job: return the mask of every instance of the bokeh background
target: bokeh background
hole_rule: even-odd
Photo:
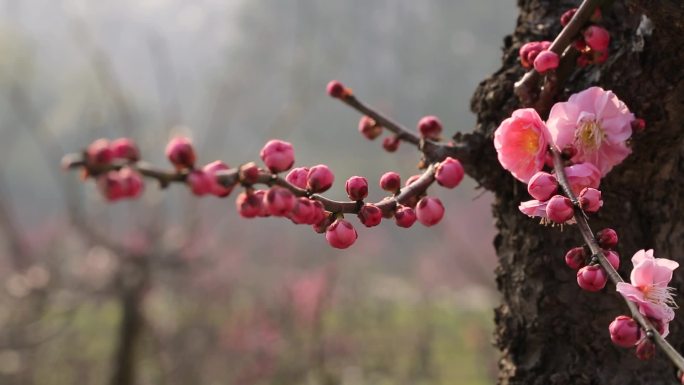
[[[81,184],[78,173],[59,168],[63,153],[79,151],[96,138],[130,136],[140,144],[145,159],[167,168],[163,153],[167,139],[178,134],[189,135],[197,145],[201,164],[220,159],[234,166],[258,158],[258,150],[271,137],[294,143],[298,165],[328,164],[337,175],[329,197],[344,199],[343,181],[354,174],[368,177],[374,200],[383,197],[376,180],[387,170],[397,171],[405,178],[416,173],[417,151],[405,145],[392,155],[357,133],[358,114],[324,94],[327,81],[336,78],[351,87],[359,97],[412,128],[422,115],[439,115],[448,134],[470,130],[474,123],[468,100],[477,83],[498,67],[502,38],[515,27],[515,2],[492,0],[334,0],[0,0],[0,346],[0,384],[493,384],[497,357],[491,343],[495,294],[490,197],[467,179],[457,190],[431,189],[446,203],[446,217],[437,227],[402,229],[389,220],[370,230],[357,226],[360,238],[350,250],[334,250],[307,226],[295,226],[282,219],[241,220],[234,207],[234,197],[196,199],[181,185],[162,191],[150,181],[140,200],[107,204],[90,181]]]

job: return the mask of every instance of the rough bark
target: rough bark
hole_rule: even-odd
[[[537,221],[522,215],[517,208],[519,202],[529,199],[524,185],[516,181],[499,167],[490,137],[498,124],[520,106],[513,94],[513,83],[524,74],[517,61],[517,51],[522,43],[534,40],[550,40],[560,31],[558,18],[563,11],[579,4],[573,1],[519,0],[520,14],[514,34],[505,38],[502,68],[480,84],[472,99],[472,108],[479,120],[472,137],[482,144],[478,151],[481,162],[477,170],[468,170],[482,185],[496,194],[493,210],[498,231],[495,244],[499,260],[497,283],[503,299],[496,311],[496,343],[501,353],[499,384],[675,384],[675,370],[662,354],[648,362],[637,361],[632,351],[614,347],[610,342],[607,327],[614,317],[628,311],[611,284],[600,293],[582,292],[576,284],[575,272],[565,266],[562,257],[568,248],[581,244],[580,234],[572,226],[563,230],[540,226]],[[595,231],[608,226],[615,228],[621,237],[618,249],[622,256],[620,273],[627,278],[632,267],[630,256],[639,249],[655,249],[656,255],[676,260],[684,265],[684,60],[684,4],[678,1],[635,1],[616,2],[604,10],[605,22],[612,34],[611,57],[604,65],[579,71],[571,79],[559,99],[564,100],[570,94],[595,84],[613,90],[636,114],[648,121],[646,132],[633,136],[633,154],[602,181],[605,206],[590,222]],[[679,314],[671,326],[670,342],[680,351],[684,350],[684,322]],[[684,291],[684,271],[681,267],[672,283],[680,293]],[[644,14],[650,19],[654,28],[650,36],[643,27]]]

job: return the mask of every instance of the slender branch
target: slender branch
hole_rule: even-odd
[[[569,22],[556,37],[549,48],[549,50],[559,55],[563,54],[583,27],[584,27],[593,14],[594,10],[602,4],[604,0],[584,0],[578,8],[577,11]],[[515,92],[525,105],[532,105],[537,100],[534,96],[541,80],[541,74],[532,68],[515,84],[514,89]],[[569,55],[563,55],[564,58]]]
[[[612,283],[616,285],[624,281],[616,270],[605,257],[601,248],[598,244],[589,225],[585,215],[579,206],[577,198],[574,194],[571,189],[564,171],[563,162],[560,154],[556,149],[551,149],[553,154],[555,171],[559,178],[559,182],[565,193],[573,202],[575,206],[574,218],[577,222],[578,228],[586,244],[589,248],[592,254],[592,258],[596,258],[607,273]],[[633,317],[645,331],[647,335],[666,355],[675,366],[682,372],[684,372],[684,359],[660,334],[648,319],[640,313],[638,307],[632,302],[620,295],[630,310]]]
[[[93,165],[86,162],[81,154],[66,154],[61,162],[65,169],[76,169],[83,168],[91,175],[98,175],[110,171],[128,167],[134,169],[144,176],[158,181],[163,188],[173,182],[185,183],[188,172],[166,171],[155,167],[145,162],[139,162],[131,163],[119,162],[107,165]],[[282,177],[264,170],[260,170],[253,184],[261,184],[269,186],[275,185],[289,189],[296,197],[307,197],[321,202],[326,210],[335,213],[350,213],[355,214],[359,212],[362,205],[355,201],[338,201],[327,198],[319,194],[314,194],[291,184]],[[413,198],[421,195],[435,180],[436,163],[431,163],[417,180],[402,189],[399,194],[384,199],[374,204],[385,214],[393,212],[398,204],[403,204]],[[245,183],[240,178],[240,167],[215,173],[217,181],[226,187],[233,186],[239,183]]]

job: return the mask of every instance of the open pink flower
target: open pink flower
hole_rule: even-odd
[[[611,91],[606,91],[599,87],[592,87],[569,97],[567,102],[556,103],[551,110],[547,124],[553,144],[561,151],[567,147],[572,147],[577,151],[571,160],[575,162],[589,162],[595,165],[600,171],[602,175],[606,175],[612,168],[626,158],[632,152],[626,143],[632,133],[631,123],[635,117],[621,100]]]
[[[531,200],[520,203],[519,210],[530,217],[541,217],[543,221],[547,218],[546,209],[548,201]]]
[[[494,133],[494,144],[498,154],[498,159],[502,166],[518,179],[527,183],[534,174],[543,168],[545,160],[545,155],[549,141],[549,134],[546,126],[534,109],[527,108],[514,111],[511,117],[503,121]]]
[[[639,311],[646,316],[667,323],[674,319],[674,310],[677,306],[674,300],[673,288],[667,286],[672,277],[672,272],[679,266],[678,262],[662,258],[654,258],[652,250],[640,250],[631,258],[634,266],[630,276],[631,284],[622,282],[617,284],[617,290],[626,298],[639,306]]]

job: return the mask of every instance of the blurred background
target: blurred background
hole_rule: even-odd
[[[78,173],[59,169],[63,153],[80,151],[95,138],[134,137],[145,159],[167,168],[163,153],[167,140],[178,133],[192,137],[202,164],[220,159],[233,166],[258,158],[258,151],[268,139],[279,138],[294,143],[298,165],[329,164],[337,181],[327,196],[342,200],[345,180],[354,174],[368,177],[374,201],[384,196],[376,184],[381,174],[392,169],[406,178],[416,173],[417,151],[405,145],[392,155],[357,133],[358,114],[324,94],[327,81],[338,78],[353,89],[357,96],[412,128],[423,115],[439,115],[448,134],[470,130],[475,121],[468,108],[470,96],[479,81],[498,68],[502,38],[515,27],[515,3],[495,0],[357,0],[335,1],[295,0],[0,0],[0,384],[493,384],[497,357],[491,343],[496,296],[490,197],[468,180],[455,190],[431,188],[446,204],[446,218],[436,227],[401,229],[389,220],[370,230],[358,225],[359,239],[349,250],[334,250],[308,226],[295,226],[282,219],[240,219],[233,198],[195,198],[181,184],[162,191],[150,180],[142,199],[107,204],[90,181],[81,184]]]

